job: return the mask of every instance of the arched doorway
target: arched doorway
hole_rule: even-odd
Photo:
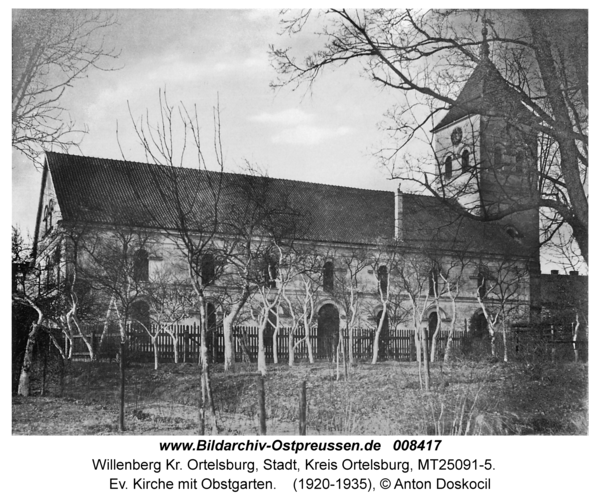
[[[317,343],[317,357],[331,359],[334,357],[339,337],[339,313],[337,308],[331,304],[326,304],[319,309],[318,316]]]
[[[488,325],[487,320],[483,312],[477,312],[473,314],[470,320],[469,327],[469,335],[475,338],[482,338],[488,334]]]
[[[388,356],[389,327],[389,322],[387,314],[384,318],[382,327],[381,332],[379,337],[378,354],[378,360],[385,360]],[[379,311],[376,317],[376,329],[379,327],[383,313],[383,311]]]

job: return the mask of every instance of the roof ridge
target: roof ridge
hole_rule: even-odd
[[[360,187],[354,187],[329,183],[324,183],[268,176],[263,176],[245,173],[239,173],[227,171],[223,171],[223,174],[230,175],[245,176],[255,178],[259,178],[263,177],[267,179],[312,185],[348,189],[360,191],[381,193],[388,194],[393,194],[393,190],[379,190]],[[170,166],[163,164],[152,164],[145,162],[123,159],[117,159],[85,155],[81,155],[59,152],[45,152],[46,155],[50,154],[71,157],[75,157],[87,159],[93,159],[102,161],[117,162],[125,164],[133,164],[138,166],[161,167],[176,169],[180,169],[188,171],[198,171],[198,169],[180,166]],[[219,171],[207,170],[203,172],[219,174]]]

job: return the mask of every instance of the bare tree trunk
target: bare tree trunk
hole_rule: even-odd
[[[508,362],[508,351],[507,340],[506,325],[505,320],[503,315],[502,322],[502,332],[504,349],[503,352],[503,358],[504,362]]]
[[[348,360],[349,364],[353,364],[354,361],[353,354],[354,341],[353,336],[354,335],[353,331],[354,330],[349,327],[347,327],[348,335]]]
[[[179,363],[179,353],[178,340],[178,336],[176,332],[172,327],[168,328],[164,326],[161,326],[163,330],[168,333],[172,341],[173,348],[174,354],[174,363],[177,364]]]
[[[295,346],[293,338],[297,325],[296,325],[288,331],[288,366],[293,367],[294,363],[295,351]]]
[[[24,357],[21,369],[17,394],[25,397],[29,396],[31,391],[30,386],[31,371],[33,362],[33,350],[35,343],[37,334],[43,320],[43,314],[36,306],[35,308],[38,314],[38,320],[32,324],[27,340]]]
[[[452,315],[451,322],[445,349],[444,356],[444,363],[449,363],[451,356],[451,346],[452,340],[454,336],[456,323],[456,303],[455,298],[452,298]]]
[[[70,297],[72,308],[66,315],[69,333],[71,330],[71,322],[75,327],[79,336],[83,341],[87,349],[90,356],[90,360],[95,360],[95,356],[94,349],[91,338],[89,340],[87,335],[83,331],[78,320],[77,311],[78,306],[75,295],[71,295]],[[74,338],[71,332],[71,340]]]
[[[267,372],[266,360],[264,342],[264,334],[268,320],[268,309],[264,316],[266,317],[262,321],[259,327],[258,336],[258,346],[257,365],[257,369],[259,373],[263,376],[265,376]]]
[[[272,342],[273,346],[273,362],[274,364],[278,364],[278,354],[277,345],[280,326],[279,315],[279,311],[277,311],[276,325],[274,328],[273,338]]]
[[[308,355],[310,364],[314,364],[314,359],[310,338],[310,326],[307,319],[305,317],[304,322],[305,341],[306,341]]]
[[[430,390],[430,369],[428,353],[428,346],[427,337],[421,335],[422,347],[423,354],[424,376],[424,382],[425,390],[428,391]]]
[[[258,397],[259,415],[259,419],[260,429],[259,434],[263,436],[267,434],[266,417],[265,387],[264,386],[264,375],[260,375],[258,378]]]
[[[204,377],[203,373],[201,371],[200,376],[200,389],[199,412],[199,421],[198,434],[202,436],[205,435],[206,405],[206,391]]]
[[[340,380],[340,352],[340,339],[338,334],[338,340],[336,346],[335,354],[336,368],[336,380]]]
[[[199,429],[203,434],[205,428],[204,421],[207,410],[213,436],[218,434],[218,428],[211,386],[208,359],[208,353],[206,339],[207,334],[206,331],[206,303],[203,291],[194,274],[191,265],[189,271],[191,281],[198,300],[198,307],[200,314],[200,346],[198,362],[201,374],[201,399],[200,424]]]
[[[119,425],[120,431],[125,431],[125,376],[126,342],[127,338],[125,324],[117,309],[118,321],[121,341],[120,344],[119,358],[120,378],[120,391],[119,414]]]
[[[307,410],[306,387],[306,380],[303,380],[301,388],[300,402],[299,407],[299,435],[306,436],[306,422]]]
[[[64,361],[67,357],[67,355],[56,339],[56,337],[51,333],[49,333],[50,339],[55,347],[58,351],[61,357]]]
[[[491,355],[492,357],[496,357],[495,336],[495,330],[493,326],[489,321],[488,324],[488,332],[490,336],[491,351]]]
[[[575,325],[574,323],[573,333],[572,344],[574,352],[574,358],[575,362],[578,362],[579,357],[577,345],[578,334],[580,325],[579,316],[578,312],[576,312]]]
[[[235,363],[235,359],[233,345],[233,323],[232,312],[223,318],[224,349],[224,371],[229,372],[234,370]]]
[[[224,372],[235,371],[235,357],[233,339],[233,325],[239,314],[250,296],[250,291],[246,288],[238,302],[233,305],[228,315],[224,317],[223,322],[224,344]]]
[[[387,302],[383,302],[383,307],[382,314],[378,324],[373,343],[373,350],[372,365],[377,363],[378,356],[379,342],[382,329],[386,318],[387,310]]]
[[[341,332],[339,338],[339,342],[341,346],[342,364],[343,364],[344,378],[346,380],[348,380],[348,369],[346,353],[345,345],[345,341],[342,333]]]
[[[119,415],[119,426],[121,432],[125,431],[125,362],[126,352],[125,347],[126,347],[124,338],[122,338],[120,345],[120,356],[119,360],[120,364],[120,392]]]
[[[158,370],[158,354],[157,339],[157,335],[152,336],[152,341],[154,356],[154,371]]]
[[[439,299],[436,298],[436,309],[437,321],[436,328],[432,336],[432,339],[430,351],[430,361],[434,364],[436,357],[436,349],[437,341],[439,337],[441,330],[441,321],[439,305]]]

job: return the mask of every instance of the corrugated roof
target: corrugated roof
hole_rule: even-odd
[[[410,194],[403,194],[404,222],[403,229],[405,241],[416,247],[427,247],[438,246],[442,249],[506,255],[517,255],[526,256],[527,248],[507,234],[505,226],[500,222],[485,222],[464,216],[457,206],[456,211],[452,206],[457,203],[450,201],[443,201],[435,197]]]
[[[292,228],[300,238],[322,241],[352,243],[373,243],[394,238],[395,225],[395,193],[254,176],[158,166],[149,164],[47,152],[47,164],[53,180],[60,209],[65,221],[176,229],[183,214],[187,228],[201,231],[210,225],[216,208],[220,231],[227,232],[236,225],[243,225],[253,220],[250,214],[267,205],[285,223],[301,221]],[[508,236],[501,225],[482,222],[463,217],[442,201],[432,196],[403,194],[403,241],[418,248],[436,242],[443,248],[495,253],[510,252],[521,255],[525,248]],[[181,200],[178,212],[176,200]],[[269,220],[260,223],[268,226]]]
[[[269,203],[275,212],[288,212],[293,216],[301,216],[303,238],[327,241],[352,242],[373,242],[378,239],[394,237],[394,193],[237,174],[158,166],[134,162],[113,160],[56,153],[47,153],[47,161],[54,183],[60,208],[65,220],[163,228],[177,228],[179,218],[184,212],[187,227],[200,230],[211,224],[206,220],[214,215],[214,208],[218,207],[220,221],[229,220],[225,215],[234,213],[243,219],[248,212],[257,209],[248,207],[248,198],[254,199],[256,204]],[[177,211],[177,200],[182,211]],[[246,212],[240,213],[242,206]]]
[[[491,115],[500,113],[504,116],[520,121],[532,119],[532,115],[522,103],[520,97],[516,91],[510,87],[493,63],[485,58],[475,69],[467,81],[456,100],[443,118],[434,128],[433,133],[461,119],[473,114]]]

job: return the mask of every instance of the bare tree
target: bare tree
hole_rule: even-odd
[[[148,296],[151,303],[150,318],[156,326],[156,332],[153,334],[146,328],[155,348],[155,370],[157,366],[156,347],[156,337],[161,332],[165,332],[171,337],[174,354],[174,360],[175,364],[180,363],[177,327],[180,322],[191,317],[195,302],[194,294],[189,285],[189,281],[184,278],[174,265],[170,264],[162,269],[153,271],[150,276],[148,287]]]
[[[31,391],[31,375],[33,360],[33,351],[39,331],[45,319],[43,304],[49,300],[46,290],[39,287],[42,279],[42,272],[39,267],[34,266],[28,247],[19,229],[13,226],[12,231],[12,249],[13,277],[13,286],[12,297],[13,303],[21,304],[33,310],[35,315],[28,332],[23,359],[21,366],[17,394],[24,396],[29,396]]]
[[[207,274],[205,257],[214,255],[215,238],[220,230],[220,203],[223,190],[224,157],[222,149],[220,116],[218,105],[214,110],[213,118],[214,132],[213,148],[214,156],[214,169],[210,170],[200,135],[200,124],[196,108],[190,111],[181,103],[176,107],[170,105],[162,90],[159,94],[160,116],[156,125],[152,123],[149,115],[136,120],[131,116],[134,128],[147,159],[155,167],[147,172],[150,179],[146,181],[155,193],[151,199],[138,186],[137,201],[142,207],[149,224],[160,232],[174,244],[185,266],[187,277],[196,296],[197,307],[200,317],[200,351],[201,385],[200,432],[204,434],[204,422],[206,411],[213,434],[217,433],[218,429],[210,380],[207,342],[206,300],[207,290],[216,279],[215,270]],[[196,169],[182,168],[189,150],[196,160]]]
[[[379,243],[376,248],[370,255],[369,259],[371,271],[376,280],[376,292],[377,306],[381,307],[373,342],[373,347],[372,364],[377,363],[382,333],[385,325],[389,326],[389,310],[392,293],[391,293],[393,280],[389,276],[394,273],[397,263],[402,260],[403,251],[396,242],[386,243]]]
[[[345,328],[348,334],[348,361],[352,364],[354,360],[354,346],[353,331],[359,321],[361,308],[364,299],[366,287],[360,277],[364,271],[368,269],[370,261],[369,254],[366,249],[360,247],[347,252],[340,253],[333,256],[334,263],[338,268],[338,272],[334,274],[333,297],[343,306],[346,313],[345,320]]]
[[[525,304],[524,297],[526,293],[523,286],[528,279],[529,275],[523,263],[511,257],[504,257],[481,264],[479,268],[478,283],[476,293],[476,297],[487,322],[487,328],[490,338],[491,357],[497,357],[496,344],[496,334],[499,327],[502,333],[503,351],[502,355],[504,362],[508,362],[508,351],[507,328],[512,319],[519,319],[524,317],[523,309]]]
[[[430,382],[430,370],[427,339],[422,324],[423,315],[430,305],[430,295],[432,276],[431,262],[419,254],[407,253],[399,256],[392,273],[398,288],[406,293],[412,316],[412,322],[415,335],[415,343],[419,368],[420,385],[424,385],[425,390],[429,390]]]
[[[293,367],[295,360],[295,350],[302,343],[306,344],[309,362],[314,364],[314,359],[310,342],[309,334],[315,315],[315,305],[318,300],[320,285],[319,279],[322,267],[321,258],[318,254],[303,251],[301,260],[294,267],[295,280],[287,282],[282,287],[282,304],[291,318],[288,337],[288,365]],[[295,342],[294,337],[301,330],[304,334],[303,338]]]
[[[45,150],[61,149],[65,151],[79,143],[81,134],[86,132],[85,128],[78,128],[72,120],[65,120],[64,93],[80,79],[86,77],[91,68],[107,70],[112,68],[103,66],[106,60],[115,59],[119,54],[113,49],[106,48],[104,41],[105,31],[116,23],[114,16],[101,11],[67,10],[30,10],[13,10],[12,35],[12,145],[35,163],[39,163],[39,155]]]
[[[439,278],[442,283],[441,290],[441,294],[446,296],[449,300],[451,304],[451,318],[444,353],[444,362],[449,363],[451,356],[451,346],[453,338],[455,334],[457,317],[457,299],[464,291],[465,286],[468,281],[468,274],[466,277],[471,260],[467,253],[451,254],[444,265],[439,268]],[[438,314],[438,324],[440,319]]]
[[[287,250],[292,243],[306,233],[307,220],[306,215],[295,207],[290,188],[279,181],[273,180],[254,166],[247,163],[243,173],[227,179],[227,198],[221,202],[223,209],[221,214],[223,271],[219,279],[219,285],[224,302],[225,372],[233,367],[233,332],[232,327],[248,301],[264,287],[265,283],[270,283],[277,278],[269,278],[265,270],[265,258],[273,253],[278,254],[277,245],[285,249],[286,261],[285,280],[282,284],[286,284],[292,280],[295,268],[290,268],[297,260]]]
[[[262,273],[262,279],[256,283],[257,291],[253,308],[254,318],[258,325],[258,355],[257,364],[258,370],[263,376],[267,373],[265,346],[267,331],[272,331],[272,336],[267,340],[273,348],[274,362],[277,363],[277,338],[280,325],[279,318],[279,310],[284,298],[286,288],[295,279],[295,274],[293,262],[296,256],[294,249],[289,245],[279,242],[272,241],[270,245],[264,249],[262,262],[259,269]]]
[[[479,213],[463,210],[462,216],[484,220],[499,219],[517,211],[542,209],[546,214],[544,231],[550,236],[559,224],[569,228],[584,260],[588,262],[588,201],[586,192],[588,157],[587,11],[515,11],[403,10],[381,9],[354,11],[342,9],[330,9],[326,11],[286,11],[282,17],[282,31],[293,37],[302,31],[315,30],[325,42],[313,52],[297,56],[293,48],[271,48],[272,63],[280,75],[272,87],[310,85],[326,70],[354,62],[360,65],[365,76],[380,86],[399,91],[399,104],[388,113],[392,145],[379,153],[392,176],[420,182],[422,188],[439,197],[439,188],[424,177],[416,177],[404,168],[395,168],[405,146],[413,138],[428,139],[435,120],[450,107],[456,105],[456,97],[474,68],[486,58],[494,62],[494,70],[505,83],[509,93],[528,110],[533,118],[527,125],[537,138],[545,138],[549,154],[537,171],[539,196],[500,211]],[[504,120],[516,127],[515,116],[504,116]],[[481,107],[470,112],[484,115],[490,111]],[[455,204],[449,204],[455,210],[461,209]]]

